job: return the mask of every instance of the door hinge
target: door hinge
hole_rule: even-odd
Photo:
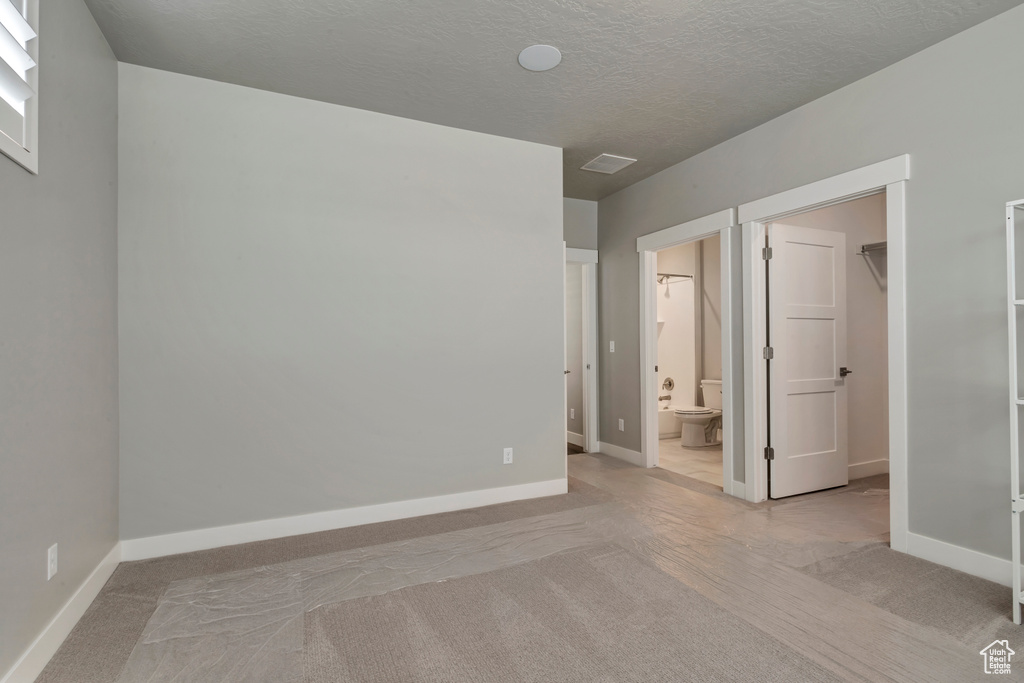
[[[763,260],[769,260],[773,257],[773,252],[771,247],[764,247],[762,250],[762,256]]]
[[[774,453],[774,449],[771,447],[765,447],[764,452],[764,457],[766,460],[773,461],[775,456]]]
[[[658,372],[659,371],[659,367],[657,364],[654,369],[655,369],[655,372]]]
[[[774,351],[773,347],[767,346],[763,350],[763,358],[766,360],[772,360],[774,356]]]

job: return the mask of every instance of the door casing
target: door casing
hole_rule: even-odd
[[[767,500],[767,469],[764,457],[767,430],[765,404],[767,389],[762,353],[765,345],[765,275],[762,251],[765,241],[765,226],[772,221],[866,196],[885,192],[887,208],[887,275],[889,398],[890,546],[905,553],[908,545],[907,418],[906,274],[906,195],[910,172],[910,155],[897,157],[742,205],[738,209],[738,220],[742,225],[743,275],[742,279],[744,368],[744,434],[745,491],[747,500],[757,502]]]
[[[582,306],[583,310],[582,359],[583,374],[582,385],[583,396],[584,448],[586,452],[595,452],[599,450],[599,435],[598,431],[599,415],[598,379],[597,278],[598,250],[565,248],[565,262],[582,265]],[[563,288],[563,337],[564,339],[565,293]]]

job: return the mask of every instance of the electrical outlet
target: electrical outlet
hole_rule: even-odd
[[[615,352],[615,343],[614,341],[610,341],[609,348],[610,348],[610,352],[613,353]]]
[[[619,419],[618,422],[618,427],[619,431],[624,431],[624,419]]]
[[[513,464],[513,448],[505,448],[503,452],[503,464]]]
[[[575,419],[575,410],[574,408],[570,408],[570,419]]]
[[[47,579],[48,581],[58,572],[58,546],[56,543],[48,549],[47,562]]]

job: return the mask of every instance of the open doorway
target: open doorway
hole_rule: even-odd
[[[675,444],[658,437],[678,437],[678,446],[682,448],[685,408],[694,412],[688,421],[689,431],[704,461],[718,458],[713,470],[711,461],[706,463],[705,473],[728,494],[745,497],[744,483],[734,480],[733,448],[736,441],[735,427],[741,423],[733,407],[736,394],[734,383],[743,377],[733,370],[743,367],[733,342],[734,319],[733,280],[740,267],[732,261],[741,253],[733,243],[739,237],[734,228],[736,211],[728,209],[637,238],[640,286],[641,438],[641,451],[638,463],[646,467],[673,466]],[[677,370],[659,367],[659,287],[663,298],[674,289],[691,291],[693,315],[700,313],[706,321],[714,320],[714,333],[702,324],[699,338],[694,322],[693,344],[670,352],[694,359],[678,378],[670,375]],[[683,262],[674,264],[668,250],[681,246],[697,250],[691,258],[692,267]],[[710,294],[707,304],[698,300],[706,291]],[[666,392],[665,384],[671,376],[673,389]],[[685,295],[680,293],[673,301],[685,301]],[[706,397],[701,380],[712,394]],[[684,409],[677,417],[673,406]],[[666,252],[659,265],[659,252]],[[707,413],[708,403],[716,406]]]
[[[565,269],[565,417],[567,454],[598,451],[597,342],[597,329],[596,272],[598,257],[596,250],[566,248]]]
[[[658,442],[657,465],[661,468],[722,488],[723,484],[721,267],[721,239],[716,234],[658,251],[656,257],[656,365]]]
[[[788,344],[786,318],[801,318],[797,305],[772,319],[771,307],[788,308],[786,299],[773,301],[767,268],[776,255],[771,225],[784,225],[795,217],[871,195],[883,194],[885,210],[885,252],[884,293],[886,313],[886,364],[884,398],[887,418],[888,494],[890,544],[893,549],[909,553],[912,536],[908,531],[906,291],[906,200],[910,169],[910,155],[903,155],[741,205],[738,209],[738,220],[742,224],[743,378],[743,414],[745,497],[752,502],[763,502],[769,498],[768,475],[771,466],[776,487],[782,474],[778,460],[790,454],[825,452],[819,433],[798,436],[806,442],[788,445],[791,417],[799,415],[805,424],[813,423],[806,411],[786,411],[785,399],[773,396],[769,404],[770,393],[800,389],[787,380],[791,369],[775,353],[774,343]],[[805,262],[809,275],[779,284],[779,292],[824,275],[813,263]],[[865,462],[847,461],[847,477],[853,464],[863,466],[853,472],[859,476],[878,466],[882,456],[869,454]],[[839,351],[831,359],[833,386],[843,383]],[[862,266],[878,266],[880,249],[868,249],[870,261]],[[777,261],[776,274],[789,271],[789,267]],[[829,373],[824,370],[811,379],[825,380]],[[852,244],[857,253],[864,244]],[[828,425],[827,416],[816,425]],[[780,486],[771,493],[780,497]],[[799,456],[790,463],[799,466]],[[817,238],[804,240],[811,245]]]
[[[764,406],[771,439],[771,456],[768,463],[768,498],[777,499],[852,484],[865,484],[876,491],[888,490],[887,474],[889,469],[888,420],[886,194],[881,192],[767,223],[765,236],[772,249],[766,260],[767,381],[768,399]]]

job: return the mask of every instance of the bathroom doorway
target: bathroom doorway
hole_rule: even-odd
[[[661,250],[656,253],[656,365],[658,442],[657,467],[723,488],[722,372],[721,237],[716,234]]]
[[[598,450],[597,341],[597,270],[598,254],[596,250],[566,248],[564,288],[565,317],[565,416],[567,453],[594,452]]]
[[[734,341],[735,317],[740,312],[733,298],[739,292],[731,285],[739,269],[738,231],[734,230],[735,212],[729,209],[643,236],[637,239],[640,275],[641,447],[640,459],[642,466],[672,468],[695,480],[698,473],[707,485],[719,487],[730,495],[744,496],[744,484],[733,480],[735,432],[733,398],[736,394],[734,368],[742,367],[738,343]],[[669,321],[658,324],[659,300],[682,304],[687,298],[683,291],[690,292],[691,334],[684,331],[682,342],[670,343],[660,356],[670,362],[663,371],[659,357],[659,335],[668,338],[679,335],[664,331]],[[683,246],[677,253],[671,249]]]

